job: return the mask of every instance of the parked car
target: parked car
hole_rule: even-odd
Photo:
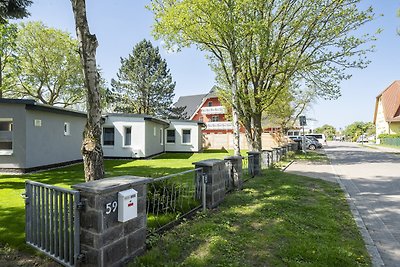
[[[306,134],[306,137],[315,137],[319,143],[320,142],[322,144],[327,144],[326,138],[324,134],[317,133],[313,133],[311,134]]]
[[[322,144],[317,141],[314,140],[306,136],[305,139],[306,149],[313,150],[317,149],[322,147]],[[290,139],[296,142],[301,146],[301,145],[303,138],[302,136],[289,136]]]
[[[366,135],[362,135],[358,137],[356,141],[358,143],[368,143],[369,141]]]

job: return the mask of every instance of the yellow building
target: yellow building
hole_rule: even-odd
[[[377,138],[380,134],[400,134],[400,80],[396,80],[380,94],[376,98],[375,110],[374,115],[374,123],[376,127],[376,134]],[[379,142],[378,138],[376,142]]]

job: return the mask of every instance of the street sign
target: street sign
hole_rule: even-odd
[[[307,125],[306,121],[306,117],[304,116],[299,116],[299,120],[300,126],[306,126]]]

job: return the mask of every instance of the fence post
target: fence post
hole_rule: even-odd
[[[248,155],[253,157],[253,166],[254,175],[260,175],[261,173],[261,152],[254,151],[251,151],[247,152]],[[249,161],[249,167],[250,165],[250,159]]]
[[[228,163],[230,163],[231,170],[230,174],[231,176],[230,178],[232,179],[234,188],[239,190],[242,189],[243,180],[242,179],[242,159],[244,159],[240,156],[228,156],[230,157],[225,157],[224,160]]]
[[[206,205],[209,209],[217,207],[224,199],[225,195],[225,176],[226,174],[225,161],[216,159],[203,160],[205,161],[194,162],[195,168],[203,168],[203,175],[207,175],[206,188]]]
[[[80,266],[97,266],[101,267],[121,265],[128,260],[144,252],[147,228],[146,219],[146,183],[152,179],[132,176],[122,176],[118,177],[108,178],[85,183],[81,183],[71,187],[80,192],[81,198],[84,204],[84,209],[81,213],[80,223],[81,229],[81,251],[84,256],[83,262]],[[133,189],[137,191],[137,217],[122,223],[118,221],[118,192],[123,191],[129,189]]]
[[[280,148],[278,147],[274,147],[271,149],[273,149],[275,156],[275,162],[279,162],[280,160],[279,156],[279,152]]]
[[[268,169],[272,163],[272,160],[273,150],[271,150],[267,149],[262,151],[264,155],[264,167],[265,165]]]

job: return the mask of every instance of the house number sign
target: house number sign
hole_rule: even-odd
[[[118,206],[118,202],[116,201],[111,201],[113,202],[106,203],[106,212],[107,216],[108,214],[116,212]]]

